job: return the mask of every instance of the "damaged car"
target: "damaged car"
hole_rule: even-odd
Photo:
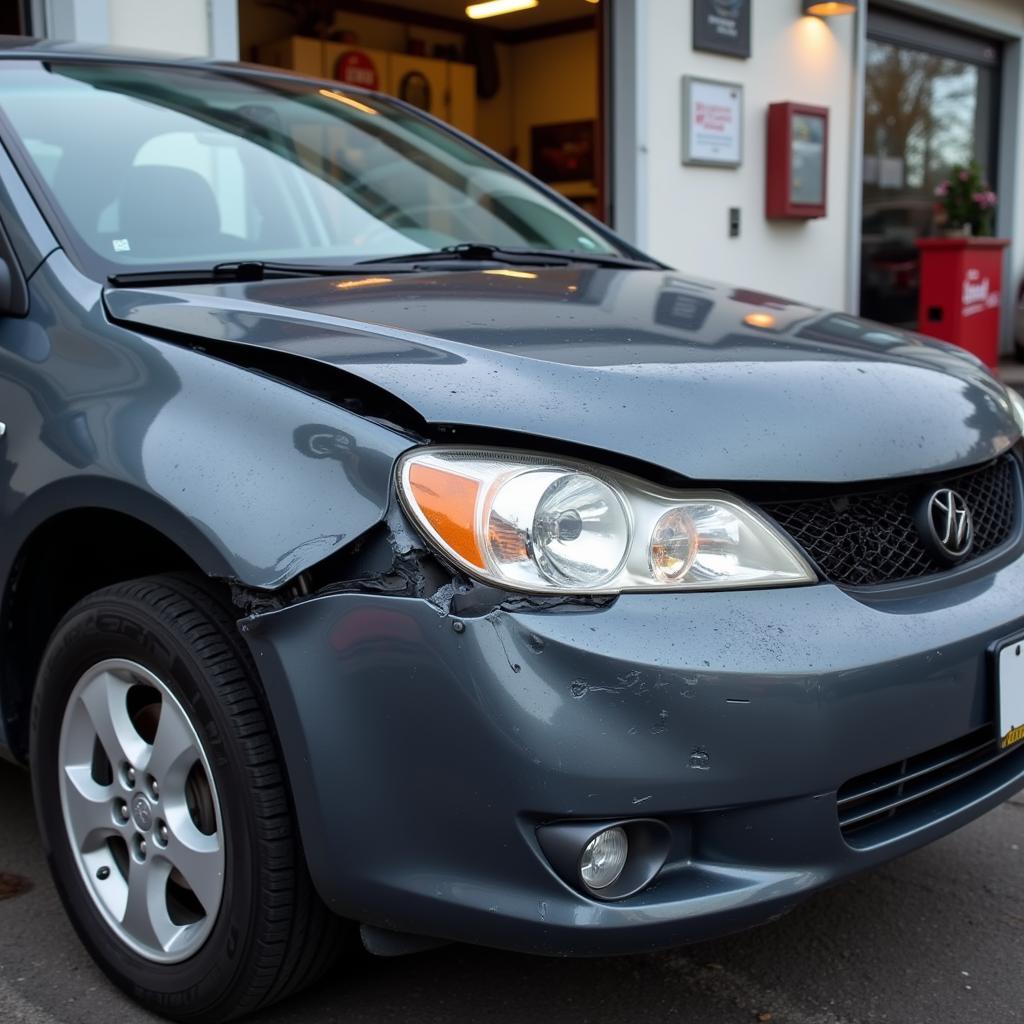
[[[964,351],[899,330],[666,268],[478,143],[394,98],[272,71],[17,40],[0,54],[0,752],[29,767],[45,853],[70,920],[106,975],[149,1009],[187,1021],[217,1021],[259,1009],[318,977],[359,937],[370,952],[395,955],[449,940],[551,955],[608,955],[677,946],[772,920],[819,890],[946,835],[1024,786],[1024,562],[1022,551],[1022,403]]]

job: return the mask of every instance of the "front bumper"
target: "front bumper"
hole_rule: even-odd
[[[508,611],[459,620],[420,599],[354,594],[312,599],[245,622],[281,739],[310,869],[320,894],[339,914],[380,927],[522,951],[582,955],[641,951],[704,939],[775,917],[815,890],[936,839],[993,806],[1024,785],[1024,752],[1015,752],[921,813],[897,820],[885,837],[856,848],[844,839],[837,819],[836,792],[847,780],[957,739],[993,720],[995,700],[986,651],[994,641],[1024,630],[1024,557],[992,572],[945,586],[858,597],[830,585],[729,593],[625,595],[604,609]],[[657,818],[672,829],[668,863],[650,888],[618,903],[584,896],[555,873],[539,848],[536,827],[558,820],[597,820]]]

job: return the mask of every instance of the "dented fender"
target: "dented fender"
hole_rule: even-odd
[[[27,320],[0,320],[0,401],[8,427],[0,463],[15,472],[7,489],[5,536],[0,542],[0,578],[4,577],[33,530],[60,512],[84,508],[108,508],[134,517],[167,535],[208,574],[261,590],[277,589],[367,532],[388,514],[395,460],[415,439],[272,377],[224,362],[202,352],[107,323],[98,284],[81,276],[60,250],[50,256],[31,281],[31,311]]]

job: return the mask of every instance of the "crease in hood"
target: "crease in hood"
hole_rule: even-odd
[[[531,271],[504,269],[291,279],[247,283],[108,290],[104,298],[112,319],[135,328],[175,332],[214,344],[245,345],[284,351],[345,371],[393,394],[431,424],[508,431],[523,436],[523,447],[553,441],[611,451],[696,481],[859,482],[947,471],[984,462],[1010,447],[1020,434],[1002,388],[972,355],[913,333],[747,290],[717,285],[672,272],[569,267]]]

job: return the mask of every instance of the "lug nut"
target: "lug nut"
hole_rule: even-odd
[[[127,821],[131,815],[127,804],[123,801],[121,801],[118,808],[119,814],[122,820]]]
[[[169,832],[167,826],[164,824],[160,824],[158,832],[159,836],[162,843],[166,845],[169,839]]]
[[[147,848],[147,844],[145,839],[140,839],[138,846],[139,852],[142,857],[146,857]]]
[[[158,782],[154,779],[150,779],[150,789],[152,794],[154,798],[159,798],[159,787]]]
[[[134,768],[130,766],[128,766],[125,773],[126,779],[129,785],[135,785],[136,775]]]

